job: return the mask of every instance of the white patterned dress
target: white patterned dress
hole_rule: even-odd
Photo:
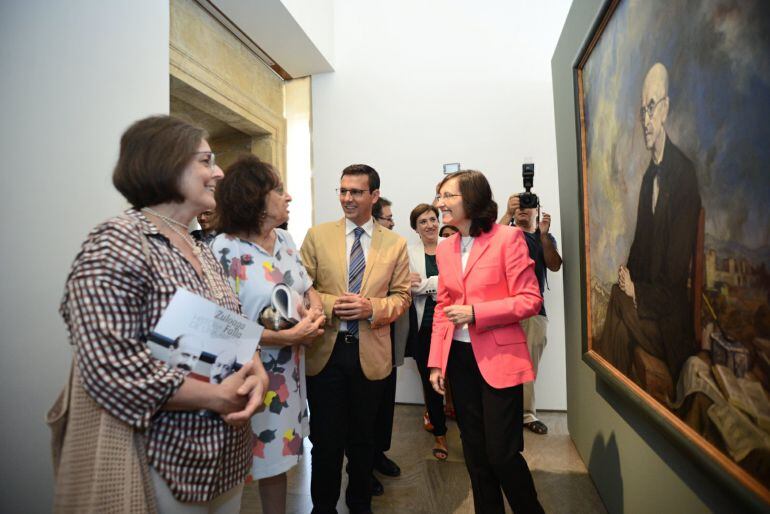
[[[308,434],[308,414],[306,396],[304,350],[302,346],[275,347],[263,346],[261,358],[269,378],[269,384],[264,404],[251,419],[254,455],[250,479],[257,480],[286,472],[301,460],[303,452],[303,438]],[[299,254],[289,232],[275,228],[277,238],[272,255],[254,243],[224,234],[218,235],[212,243],[213,253],[223,267],[241,302],[243,314],[248,318],[256,321],[261,311],[270,304],[270,297],[275,285],[281,283],[287,284],[302,295],[311,287],[312,283],[299,258]]]

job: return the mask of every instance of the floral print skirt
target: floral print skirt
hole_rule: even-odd
[[[270,477],[286,472],[300,462],[303,454],[303,439],[308,433],[308,414],[306,394],[304,356],[304,347],[290,346],[292,347],[262,347],[261,359],[269,378],[269,384],[263,405],[251,419],[253,446],[253,461],[249,480],[255,480]]]

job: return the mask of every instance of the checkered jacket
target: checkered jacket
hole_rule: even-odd
[[[201,255],[219,275],[216,281],[223,298],[218,301],[191,265],[140,211],[132,209],[99,225],[89,234],[74,262],[66,284],[60,312],[65,322],[86,392],[109,413],[145,434],[150,465],[162,476],[177,499],[186,502],[208,501],[242,482],[250,468],[252,454],[249,427],[233,428],[219,418],[211,419],[189,411],[163,411],[163,406],[182,384],[184,376],[180,370],[172,370],[152,357],[145,341],[178,287],[183,287],[236,312],[240,312],[239,301],[230,288],[220,266],[207,247]]]

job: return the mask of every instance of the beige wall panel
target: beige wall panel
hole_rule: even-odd
[[[279,77],[239,40],[193,0],[171,0],[170,47],[170,73],[172,77],[173,94],[245,133],[255,136],[260,148],[259,156],[273,164],[284,174],[286,121],[283,116],[283,80]],[[261,148],[268,141],[269,153]]]

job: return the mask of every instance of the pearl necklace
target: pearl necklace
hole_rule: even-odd
[[[170,217],[164,215],[146,206],[142,211],[153,215],[160,219],[169,229],[180,237],[183,241],[189,245],[193,253],[200,263],[204,278],[209,290],[212,292],[217,299],[223,298],[224,294],[220,287],[213,281],[213,273],[206,258],[202,257],[202,251],[200,247],[201,242],[194,242],[193,238],[186,231],[188,227],[182,223]],[[175,227],[175,226],[182,227],[185,231]]]

